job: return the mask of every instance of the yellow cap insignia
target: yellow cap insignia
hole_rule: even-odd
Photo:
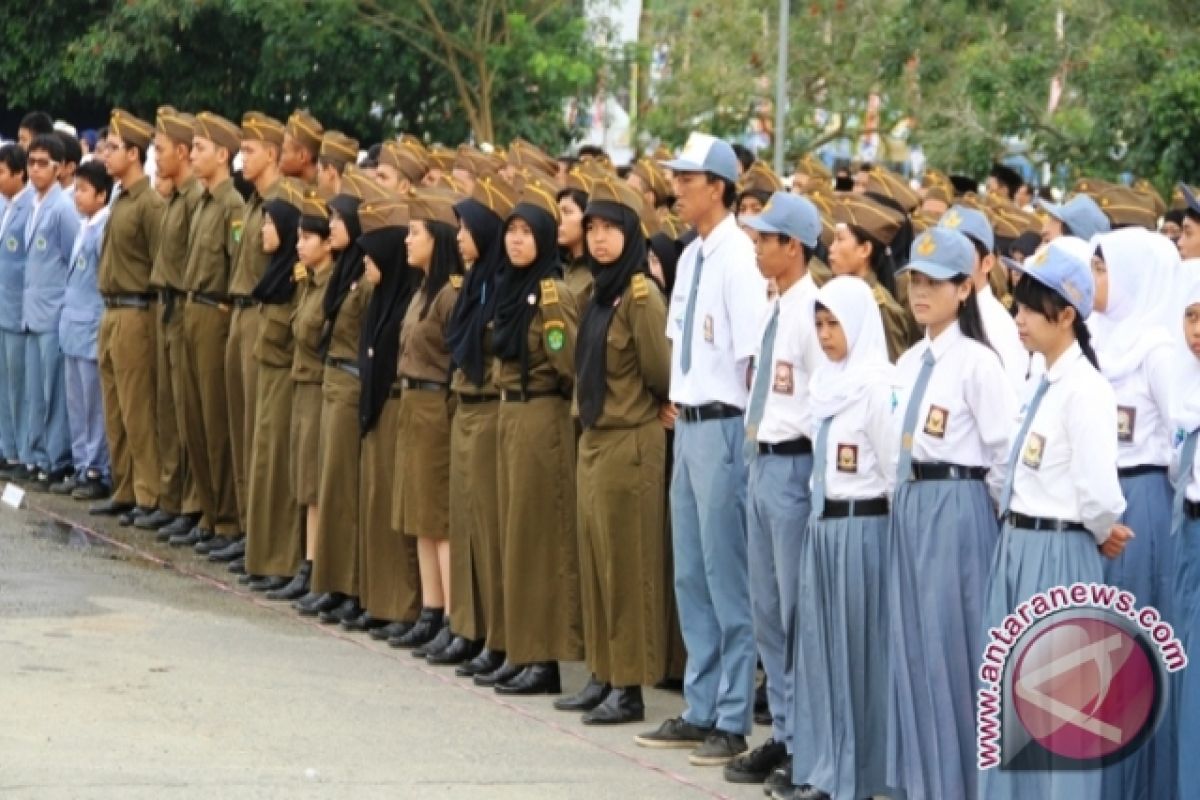
[[[927,235],[923,235],[916,248],[917,254],[923,257],[929,256],[934,253],[936,249],[936,245],[931,235],[925,234]]]
[[[960,226],[962,219],[958,212],[952,209],[939,220],[940,225],[947,228],[956,229]]]
[[[1048,253],[1047,249],[1043,248],[1031,258],[1030,263],[1034,266],[1039,266],[1045,263]]]

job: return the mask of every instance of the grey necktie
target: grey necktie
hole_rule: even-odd
[[[931,349],[927,349],[922,358],[922,366],[915,383],[907,406],[903,422],[901,449],[898,463],[897,484],[909,480],[911,468],[913,443],[913,436],[918,412],[929,382],[935,362]]]
[[[694,320],[700,280],[704,257],[702,246],[697,249],[697,256],[685,313],[681,359],[682,372],[686,375],[690,371],[692,358],[692,344],[694,325]]]

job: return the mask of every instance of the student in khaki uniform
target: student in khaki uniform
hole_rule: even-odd
[[[516,202],[517,193],[511,185],[498,176],[483,176],[476,184],[470,197],[454,205],[459,222],[458,247],[469,271],[447,327],[446,338],[454,367],[450,385],[458,405],[451,424],[449,490],[454,500],[450,507],[449,526],[451,561],[451,583],[457,599],[452,610],[451,628],[466,639],[484,639],[484,651],[455,670],[460,677],[482,676],[501,667],[505,659],[505,640],[502,571],[503,561],[500,535],[497,464],[497,428],[499,397],[493,385],[492,321],[495,313],[497,276],[505,255],[502,229]]]
[[[740,223],[743,218],[760,214],[774,192],[783,190],[783,182],[763,161],[757,161],[741,175],[737,186],[736,215]]]
[[[583,214],[588,202],[590,190],[598,176],[592,167],[577,165],[568,172],[565,187],[558,192],[556,196],[560,218],[558,233],[558,242],[564,261],[564,281],[574,297],[577,306],[585,305],[590,298],[593,284],[593,276],[584,252]]]
[[[574,343],[577,318],[576,302],[562,280],[556,245],[558,218],[554,184],[534,176],[525,182],[519,201],[505,225],[506,260],[497,283],[497,304],[493,342],[497,358],[495,381],[500,391],[498,463],[501,533],[504,549],[503,571],[507,664],[487,677],[501,694],[559,693],[561,687],[557,660],[578,660],[583,654],[581,631],[574,487],[575,444],[568,397],[574,383]]]
[[[641,158],[631,167],[626,179],[630,186],[640,193],[646,207],[653,208],[657,216],[662,220],[669,216],[675,199],[672,192],[670,182],[657,162],[649,158]]]
[[[91,513],[111,515],[125,514],[130,522],[152,513],[158,502],[159,468],[156,432],[155,323],[150,311],[150,276],[159,238],[164,201],[152,188],[142,168],[153,134],[153,126],[118,108],[111,115],[108,138],[109,152],[106,166],[110,175],[123,186],[120,193],[112,203],[98,267],[98,282],[105,306],[98,338],[99,369],[113,481],[113,496],[91,508]]]
[[[254,352],[263,316],[252,291],[262,277],[268,258],[262,247],[263,204],[277,196],[281,177],[278,166],[284,135],[283,124],[258,112],[248,112],[242,117],[241,147],[243,178],[253,185],[254,189],[246,204],[242,224],[233,231],[237,248],[228,290],[229,301],[233,308],[225,356],[225,377],[228,400],[230,436],[240,532],[247,534],[248,480],[257,395],[257,362]],[[196,547],[198,552],[207,552],[207,544]]]
[[[231,544],[239,533],[229,438],[228,406],[224,372],[231,308],[228,302],[229,282],[245,205],[230,176],[230,163],[240,144],[240,131],[232,122],[210,112],[201,112],[196,118],[191,160],[195,175],[205,188],[192,220],[184,282],[189,298],[184,310],[185,392],[185,443],[200,495],[202,515],[195,529],[170,538],[171,546],[192,546],[219,537],[210,547],[215,551]]]
[[[383,143],[376,172],[376,180],[385,188],[401,196],[406,195],[413,189],[420,186],[428,170],[428,160],[423,148],[410,139],[400,141],[393,140]]]
[[[262,204],[261,248],[271,258],[251,294],[261,305],[262,322],[252,351],[257,364],[256,410],[248,472],[247,535],[245,543],[246,573],[264,577],[248,582],[250,590],[272,592],[284,588],[296,572],[301,560],[300,516],[291,481],[291,415],[294,385],[291,376],[294,346],[291,323],[299,298],[296,286],[307,279],[307,269],[297,261],[297,247],[304,191],[302,182],[288,177],[279,182],[275,197]]]
[[[338,131],[326,131],[322,138],[318,157],[317,186],[325,196],[335,196],[342,193],[342,176],[347,165],[354,165],[358,158],[358,141]]]
[[[158,177],[170,180],[171,190],[163,216],[159,247],[151,275],[151,283],[158,293],[156,305],[157,349],[156,374],[157,382],[156,402],[160,467],[160,499],[158,513],[136,520],[135,527],[158,531],[157,541],[167,542],[171,536],[189,531],[199,519],[200,502],[194,479],[189,470],[183,445],[183,338],[184,270],[186,265],[188,237],[192,216],[199,203],[203,188],[192,173],[190,158],[195,119],[168,106],[158,108],[154,145]]]
[[[593,674],[592,684],[575,697],[555,703],[562,710],[582,710],[584,724],[617,724],[644,720],[641,686],[662,679],[666,666],[666,599],[662,539],[665,510],[665,433],[657,413],[668,395],[671,351],[666,335],[666,302],[647,274],[647,237],[640,219],[641,199],[630,186],[610,178],[596,182],[585,215],[588,255],[596,275],[595,293],[582,313],[576,348],[576,402],[584,432],[580,438],[577,482],[583,606],[587,662]]]
[[[315,187],[317,182],[318,159],[324,133],[324,128],[318,120],[306,111],[297,109],[287,120],[279,162],[281,171],[285,177],[297,178],[307,186]]]
[[[830,264],[834,275],[855,275],[866,281],[872,288],[882,315],[890,357],[894,361],[921,337],[914,320],[896,301],[887,285],[893,284],[890,246],[904,223],[903,215],[891,208],[864,196],[853,195],[843,197],[833,207],[832,215],[836,223],[835,239],[829,250]]]
[[[364,202],[359,212],[364,234],[357,240],[364,253],[364,279],[374,287],[362,321],[358,345],[358,365],[361,381],[358,409],[358,431],[361,437],[358,497],[358,528],[359,614],[343,614],[342,624],[350,630],[381,629],[392,623],[410,623],[418,618],[420,592],[416,546],[395,527],[393,477],[397,449],[406,445],[397,435],[401,400],[397,372],[400,355],[401,326],[408,303],[419,284],[420,274],[409,266],[405,242],[409,224],[409,198],[390,197]]]
[[[405,313],[400,342],[400,446],[396,452],[393,494],[396,498],[393,523],[402,534],[415,539],[420,569],[422,622],[436,634],[422,647],[430,664],[457,664],[475,656],[479,649],[474,643],[479,634],[472,614],[456,614],[460,587],[453,582],[451,561],[453,542],[449,539],[451,418],[453,409],[449,391],[451,356],[446,337],[447,326],[462,286],[463,263],[457,240],[457,219],[453,206],[462,196],[430,190],[419,193],[412,199],[407,243],[409,263],[423,274],[421,285]],[[461,587],[464,607],[471,609],[473,589],[469,583]]]
[[[304,559],[292,581],[281,589],[267,592],[266,598],[276,600],[297,600],[308,592],[316,546],[319,439],[322,402],[321,389],[324,367],[320,349],[321,332],[325,321],[323,301],[333,267],[328,205],[314,190],[309,190],[304,197],[299,224],[297,251],[305,276],[298,283],[299,299],[291,323],[294,346],[290,375],[294,385],[292,395],[289,474],[292,494],[299,507],[299,514],[304,526]]]

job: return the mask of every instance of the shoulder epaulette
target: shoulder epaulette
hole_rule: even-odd
[[[449,282],[453,289],[458,290],[462,289],[463,281],[463,276],[457,274],[449,276]]]
[[[640,304],[643,304],[649,295],[649,288],[645,274],[639,273],[633,276],[631,282],[631,289],[633,299]]]
[[[545,306],[558,304],[559,300],[558,296],[556,282],[552,279],[543,279],[540,284],[541,298],[541,306]]]

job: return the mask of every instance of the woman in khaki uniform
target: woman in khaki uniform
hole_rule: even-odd
[[[503,237],[504,224],[516,201],[516,191],[501,178],[485,175],[476,184],[470,197],[454,205],[460,224],[457,245],[469,270],[447,328],[447,341],[455,368],[450,384],[456,398],[456,410],[451,424],[450,495],[454,500],[450,507],[449,524],[451,559],[451,582],[455,595],[451,625],[457,634],[469,640],[484,639],[484,649],[475,657],[455,670],[460,677],[487,675],[503,665],[506,653],[497,467],[497,429],[499,398],[493,383],[492,321],[495,313],[497,275],[505,257]]]
[[[452,599],[449,529],[449,481],[451,406],[449,387],[451,356],[444,335],[462,284],[463,265],[457,244],[456,216],[452,205],[462,196],[428,189],[412,197],[407,241],[409,264],[423,274],[422,284],[408,306],[401,331],[399,366],[400,382],[403,392],[400,402],[400,441],[395,458],[393,523],[409,542],[415,541],[419,562],[422,611],[416,626],[399,643],[439,664],[458,663],[476,654],[473,645],[451,628]]]
[[[361,324],[357,363],[362,381],[358,407],[358,432],[361,436],[358,497],[358,564],[360,604],[364,610],[355,617],[344,617],[342,623],[347,629],[379,631],[376,638],[397,634],[415,620],[419,606],[419,584],[415,543],[400,535],[392,523],[394,499],[392,473],[397,448],[406,446],[397,440],[400,388],[396,383],[400,333],[404,311],[419,282],[419,273],[409,267],[405,243],[409,222],[408,201],[393,196],[364,202],[358,211],[363,233],[357,242],[364,254],[364,279],[375,287]]]
[[[316,549],[319,438],[322,403],[321,385],[324,367],[320,351],[321,332],[325,319],[322,303],[333,267],[328,206],[313,192],[306,196],[299,224],[298,255],[304,271],[297,308],[291,320],[294,348],[290,377],[293,383],[290,436],[290,485],[303,526],[304,560],[292,581],[281,589],[267,594],[268,599],[293,600],[303,597],[309,588],[313,561]]]
[[[293,383],[290,377],[294,347],[290,322],[297,303],[296,281],[306,277],[306,271],[297,264],[297,244],[301,207],[304,203],[303,187],[291,178],[280,182],[276,197],[263,204],[262,249],[271,256],[261,278],[252,290],[252,296],[262,304],[262,318],[253,352],[258,365],[256,384],[257,413],[254,421],[247,489],[247,534],[245,555],[247,574],[262,576],[248,583],[250,590],[273,592],[287,585],[300,564],[300,522],[290,478],[290,437]]]
[[[596,278],[591,301],[582,312],[576,348],[576,400],[583,431],[580,439],[577,478],[582,590],[587,661],[594,678],[578,695],[555,704],[562,710],[584,710],[584,724],[615,724],[644,720],[641,685],[655,683],[665,675],[667,647],[666,602],[662,543],[666,437],[658,412],[668,396],[671,350],[666,335],[666,303],[648,274],[647,235],[640,218],[642,199],[629,185],[608,178],[594,185],[584,219],[588,256]]]
[[[588,204],[589,192],[596,177],[593,173],[594,167],[578,165],[569,170],[565,187],[558,191],[556,197],[559,215],[558,242],[564,263],[564,280],[579,307],[585,305],[590,298],[593,284],[593,276],[585,254],[583,223],[583,213]]]
[[[577,321],[576,302],[562,280],[557,251],[558,211],[553,184],[539,177],[528,178],[505,228],[506,259],[499,276],[493,344],[497,358],[495,380],[501,394],[498,427],[498,465],[501,533],[504,550],[503,575],[507,664],[489,675],[499,694],[559,693],[561,687],[557,660],[579,660],[582,655],[574,481],[575,439],[568,398],[574,383],[574,343]]]

